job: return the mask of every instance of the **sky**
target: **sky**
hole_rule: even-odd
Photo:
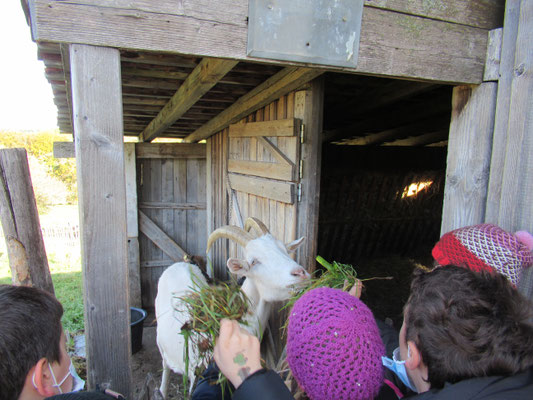
[[[1,0],[0,11],[0,49],[2,56],[0,60],[0,130],[48,130],[57,128],[57,110],[53,101],[53,95],[51,87],[44,75],[44,63],[37,59],[37,45],[32,41],[30,29],[26,22],[20,0]]]

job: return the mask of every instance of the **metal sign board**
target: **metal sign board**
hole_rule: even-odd
[[[360,32],[364,0],[249,0],[249,17],[247,55],[254,57],[346,67],[356,67],[358,56]]]

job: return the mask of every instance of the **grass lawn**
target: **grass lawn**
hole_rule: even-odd
[[[84,329],[81,260],[79,243],[66,241],[62,239],[52,238],[45,238],[45,245],[52,279],[56,296],[63,306],[64,312],[62,321],[64,329],[72,335]],[[58,225],[69,223],[73,225],[77,225],[77,206],[59,206],[53,208],[49,214],[40,217],[42,226],[48,226],[52,223]],[[5,241],[2,236],[0,240],[0,284],[11,284],[11,275]]]

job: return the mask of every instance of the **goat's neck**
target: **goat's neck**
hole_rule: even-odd
[[[245,293],[250,303],[248,314],[245,319],[248,323],[247,329],[252,333],[259,337],[261,336],[265,329],[270,313],[271,305],[262,298],[255,284],[251,279],[247,278],[244,282],[241,289]]]

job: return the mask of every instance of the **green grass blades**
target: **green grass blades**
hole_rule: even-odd
[[[178,297],[191,317],[189,321],[182,326],[181,333],[185,338],[186,343],[191,343],[198,351],[200,365],[196,366],[196,372],[202,374],[212,357],[216,338],[219,334],[221,319],[233,319],[245,325],[244,317],[248,311],[248,301],[245,295],[238,286],[228,285],[223,283],[212,286],[199,287],[191,288],[190,295]],[[189,361],[188,346],[186,346],[184,357],[185,364],[188,369]],[[186,399],[189,391],[187,380],[184,376],[184,394]],[[220,377],[219,382],[223,387],[227,382],[226,377]]]

